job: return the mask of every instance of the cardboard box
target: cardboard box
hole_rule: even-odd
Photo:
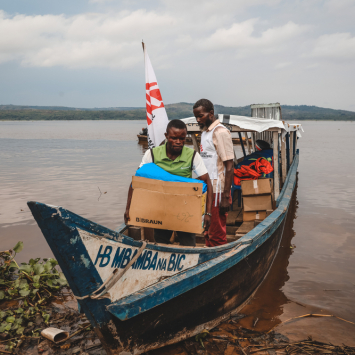
[[[250,211],[259,211],[272,210],[272,198],[271,194],[267,194],[269,195],[261,195],[247,196],[243,196],[243,211],[247,212]]]
[[[243,222],[248,221],[261,221],[263,220],[273,212],[272,210],[267,210],[269,211],[243,211]]]
[[[158,229],[164,229],[194,233],[199,234],[203,232],[203,217],[205,209],[207,193],[202,194],[202,184],[196,183],[169,182],[133,176],[132,180],[133,194],[130,209],[130,224],[135,226],[148,227]]]
[[[266,194],[271,194],[272,190],[272,179],[268,178],[264,178],[266,179],[250,180],[242,180],[241,183],[241,188],[243,196],[248,196]]]
[[[243,211],[243,220],[244,222],[249,221],[260,220],[264,220],[266,217],[266,211]]]

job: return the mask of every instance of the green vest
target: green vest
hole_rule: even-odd
[[[195,151],[193,149],[183,146],[183,148],[180,156],[177,157],[174,161],[169,158],[166,153],[166,144],[153,148],[152,151],[154,157],[153,162],[160,167],[166,171],[172,174],[184,177],[191,178],[192,176],[192,162],[194,155]]]

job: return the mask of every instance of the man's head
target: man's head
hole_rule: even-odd
[[[213,123],[215,119],[214,114],[214,107],[211,101],[210,101],[206,99],[200,99],[194,104],[193,109],[194,116],[196,117],[197,122],[199,125],[201,129],[207,128]]]
[[[169,121],[166,131],[165,135],[167,140],[167,144],[169,151],[175,154],[180,154],[183,148],[185,141],[187,133],[187,129],[186,125],[183,121],[176,119]]]

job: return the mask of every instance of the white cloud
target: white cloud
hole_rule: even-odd
[[[260,52],[267,52],[278,51],[282,49],[281,45],[288,44],[290,40],[292,40],[307,31],[308,26],[295,24],[291,21],[282,26],[270,28],[263,31],[260,36],[254,35],[256,24],[260,21],[257,19],[250,19],[240,23],[234,23],[231,27],[218,29],[208,38],[201,44],[202,48],[209,50],[239,49],[244,50],[256,49]]]
[[[318,58],[331,59],[344,60],[355,59],[355,36],[352,37],[350,33],[334,33],[336,34],[324,35],[320,36],[316,41],[315,46],[310,56]]]
[[[172,16],[139,10],[132,12],[125,11],[117,13],[104,14],[90,13],[67,17],[63,15],[52,15],[32,16],[18,15],[11,17],[7,16],[4,12],[0,12],[0,32],[5,35],[0,36],[0,62],[12,60],[18,60],[24,65],[49,67],[53,66],[82,67],[93,67],[97,66],[125,68],[134,65],[142,59],[136,52],[141,51],[140,42],[143,37],[153,37],[159,41],[168,33],[167,29],[176,22]]]
[[[291,64],[292,66],[292,62],[281,62],[283,63],[279,63],[275,65],[275,69],[282,69],[290,66]]]

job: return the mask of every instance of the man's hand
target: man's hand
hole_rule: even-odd
[[[208,230],[210,226],[211,218],[210,216],[205,214],[204,217],[204,230],[207,231],[208,231]]]
[[[129,209],[126,209],[126,210],[124,214],[124,219],[126,226],[130,220],[129,213]]]
[[[229,195],[228,198],[222,195],[222,198],[219,207],[219,211],[220,215],[223,215],[229,212],[230,208],[229,199]]]

